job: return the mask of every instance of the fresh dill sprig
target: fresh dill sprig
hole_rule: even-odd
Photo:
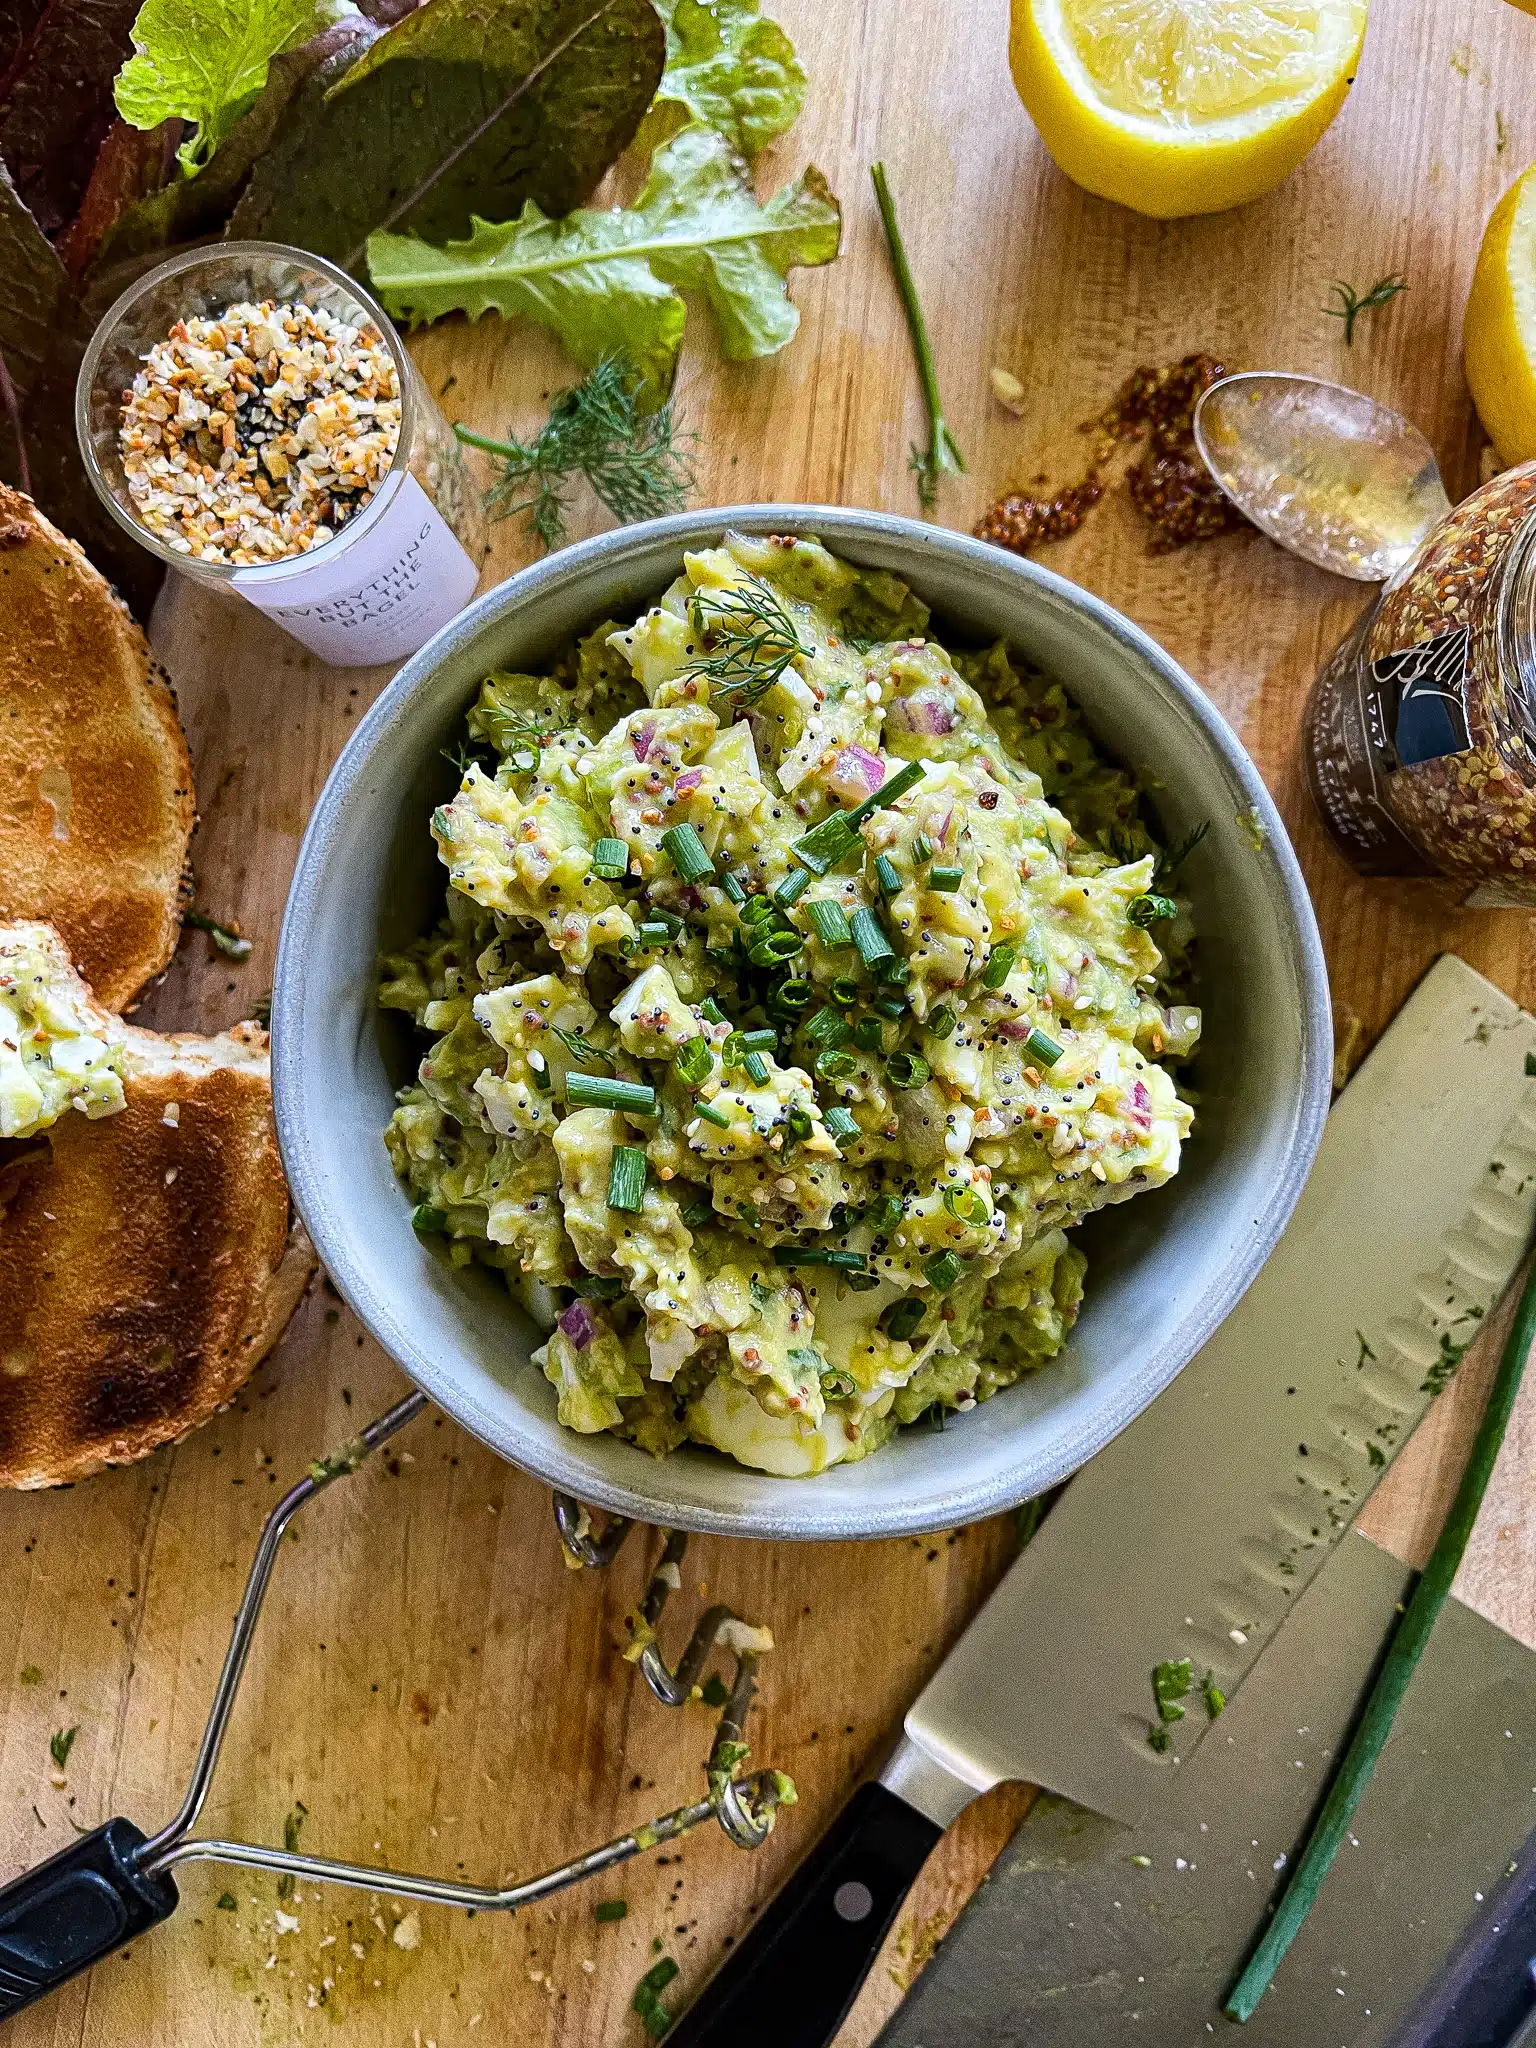
[[[1363,314],[1386,305],[1400,293],[1409,288],[1402,273],[1392,273],[1376,282],[1363,294],[1357,294],[1351,285],[1336,280],[1330,288],[1340,304],[1321,308],[1327,317],[1340,318],[1344,323],[1344,339],[1346,346],[1352,346],[1355,324]]]
[[[456,425],[457,439],[499,459],[498,476],[486,495],[487,512],[495,519],[526,512],[531,527],[548,550],[566,539],[570,487],[581,476],[621,525],[682,509],[694,481],[692,436],[679,432],[670,400],[653,412],[642,411],[638,378],[622,356],[603,356],[583,382],[556,395],[547,422],[533,439],[499,441]]]
[[[561,1043],[572,1057],[582,1061],[593,1060],[612,1068],[615,1064],[612,1054],[587,1040],[579,1033],[570,1031],[550,1025],[551,1032]]]
[[[931,510],[936,502],[940,478],[966,472],[966,463],[943,414],[932,347],[883,164],[877,161],[870,169],[891,261],[911,336],[929,421],[930,437],[926,451],[913,443],[909,451],[909,467],[914,475],[922,509]]]
[[[442,758],[449,762],[458,772],[462,781],[472,766],[484,768],[486,764],[486,756],[476,751],[471,743],[461,741],[439,750]]]
[[[1169,880],[1188,857],[1203,841],[1211,829],[1209,820],[1205,820],[1189,832],[1185,838],[1164,852],[1157,864],[1156,875],[1159,880]]]
[[[743,703],[756,700],[780,679],[795,657],[813,651],[802,644],[794,621],[778,594],[767,584],[756,578],[728,590],[699,590],[692,599],[691,614],[694,632],[707,642],[724,643],[694,666],[693,672],[709,679],[715,696],[738,695]]]

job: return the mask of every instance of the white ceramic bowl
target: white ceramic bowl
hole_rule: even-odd
[[[434,1400],[509,1460],[584,1500],[655,1523],[763,1537],[870,1538],[956,1526],[1028,1498],[1068,1476],[1133,1419],[1175,1375],[1239,1298],[1280,1234],[1311,1167],[1330,1093],[1331,1031],[1324,958],[1303,880],[1277,811],[1239,741],[1197,687],[1151,639],[1105,604],[1034,564],[950,531],[874,513],[810,506],[757,506],[698,511],[604,535],[556,554],[488,592],[408,662],[351,736],[318,801],[301,850],[281,936],[273,1004],[273,1070],[279,1140],[295,1199],[328,1272],[370,1331]],[[493,1273],[451,1269],[418,1244],[380,1136],[411,1058],[402,1021],[375,1008],[376,953],[419,933],[439,913],[445,878],[427,829],[428,812],[455,784],[442,753],[489,668],[537,669],[577,629],[655,598],[680,568],[683,552],[714,542],[724,529],[817,534],[850,560],[895,571],[934,607],[938,635],[977,643],[1001,635],[1067,684],[1106,750],[1145,775],[1169,840],[1207,819],[1211,830],[1181,874],[1197,910],[1203,1034],[1196,1127],[1175,1182],[1095,1218],[1078,1236],[1090,1257],[1086,1306],[1063,1356],[941,1431],[908,1429],[870,1459],[805,1480],[774,1479],[692,1446],[659,1461],[610,1435],[580,1436],[557,1425],[554,1394],[528,1356],[538,1337]]]

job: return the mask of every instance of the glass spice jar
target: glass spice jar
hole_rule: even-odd
[[[1536,463],[1527,463],[1493,478],[1455,508],[1433,529],[1408,565],[1381,592],[1328,662],[1313,687],[1304,722],[1303,753],[1311,793],[1336,844],[1358,872],[1369,875],[1441,875],[1463,883],[1474,907],[1536,907]]]
[[[462,609],[474,593],[487,546],[484,512],[452,430],[386,314],[351,277],[323,259],[286,245],[254,241],[214,243],[168,259],[131,285],[101,319],[82,364],[76,394],[76,429],[87,474],[115,520],[170,568],[207,590],[231,594],[255,606],[328,663],[351,666],[397,661],[416,650]],[[121,432],[134,381],[154,350],[193,318],[217,321],[236,306],[321,314],[363,340],[391,366],[387,400],[397,401],[399,427],[381,478],[328,538],[270,559],[201,556],[175,535],[153,529],[142,516],[125,465]],[[190,470],[176,487],[194,494],[198,479]],[[295,363],[316,345],[311,337],[294,346]],[[204,349],[217,375],[228,366]],[[203,472],[203,488],[211,491],[215,470]]]

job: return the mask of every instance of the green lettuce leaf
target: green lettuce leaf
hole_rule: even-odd
[[[132,126],[147,131],[174,117],[196,125],[176,153],[185,174],[191,178],[206,165],[237,120],[252,107],[266,84],[270,61],[283,50],[304,42],[354,9],[346,0],[144,0],[132,28],[135,52],[118,74],[113,93],[119,115]]]
[[[581,211],[553,221],[530,202],[519,219],[496,226],[477,219],[468,240],[437,248],[413,236],[375,234],[367,244],[371,278],[389,312],[418,323],[451,313],[525,315],[553,330],[577,362],[592,368],[604,354],[625,353],[639,369],[650,402],[659,403],[671,384],[684,325],[683,289],[699,293],[711,305],[725,356],[740,361],[776,352],[794,336],[799,317],[784,288],[790,268],[830,263],[839,252],[841,221],[839,205],[815,167],[760,206],[740,157],[719,133],[694,123],[656,153],[644,188],[632,208]]]
[[[285,112],[278,136],[259,158],[230,222],[232,234],[292,242],[359,272],[368,234],[388,227],[441,241],[470,234],[474,217],[512,220],[528,201],[554,216],[580,205],[634,136],[660,80],[665,58],[664,29],[649,0],[427,0],[373,41],[356,63],[312,75]]]
[[[760,14],[757,0],[654,0],[666,29],[667,62],[656,100],[638,139],[643,147],[653,147],[688,120],[699,120],[723,134],[749,159],[788,129],[800,114],[807,82],[789,37],[778,24]]]

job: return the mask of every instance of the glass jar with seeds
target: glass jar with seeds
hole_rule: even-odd
[[[387,316],[353,280],[324,260],[282,245],[250,242],[217,245],[177,256],[149,273],[112,305],[91,341],[76,390],[76,424],[87,470],[114,517],[169,566],[199,583],[249,601],[327,661],[345,666],[395,661],[417,649],[470,599],[487,546],[483,512],[451,431]]]
[[[1324,821],[1345,857],[1365,875],[1443,875],[1461,884],[1472,907],[1536,907],[1536,462],[1497,475],[1452,510],[1429,535],[1408,566],[1379,595],[1320,673],[1307,708],[1303,744],[1308,781]]]

